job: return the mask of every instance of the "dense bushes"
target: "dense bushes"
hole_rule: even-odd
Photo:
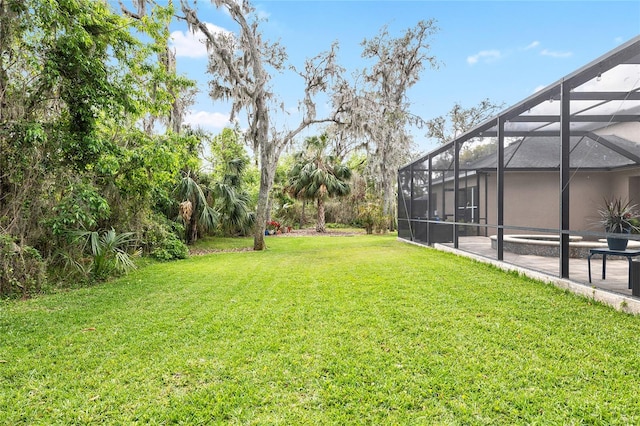
[[[390,218],[384,215],[382,209],[380,202],[373,202],[371,201],[359,207],[358,221],[361,226],[365,228],[367,234],[372,234],[374,230],[377,233],[386,232]]]
[[[46,270],[45,263],[37,250],[32,247],[26,246],[21,246],[15,242],[12,237],[6,234],[0,233],[0,295],[19,295],[26,298],[30,293],[39,291],[46,279]]]
[[[188,254],[188,247],[177,235],[184,235],[184,227],[179,222],[171,222],[159,215],[155,215],[152,221],[144,225],[142,237],[142,246],[144,254],[161,261],[166,261],[186,258]]]

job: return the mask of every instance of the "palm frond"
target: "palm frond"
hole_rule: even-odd
[[[227,167],[229,171],[229,173],[234,175],[236,176],[240,176],[243,172],[246,166],[246,162],[244,159],[240,158],[234,158],[236,159],[229,160],[227,163]]]
[[[100,256],[102,253],[100,242],[100,237],[98,232],[94,231],[88,234],[88,237],[90,244],[92,256]]]
[[[131,255],[130,255],[125,251],[121,249],[117,249],[114,251],[115,257],[114,255],[115,261],[115,266],[118,271],[127,273],[132,270],[136,269],[136,266],[132,259]],[[139,250],[133,254],[138,256],[140,252]]]
[[[219,214],[211,207],[206,204],[200,212],[198,223],[205,229],[208,230],[214,229],[218,223]]]

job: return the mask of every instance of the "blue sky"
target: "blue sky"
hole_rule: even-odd
[[[301,68],[305,59],[328,49],[333,41],[339,41],[339,61],[348,73],[371,65],[360,57],[362,39],[375,37],[385,24],[394,37],[419,21],[433,19],[440,30],[432,37],[430,52],[442,65],[436,70],[428,68],[423,71],[421,80],[409,93],[412,104],[411,112],[425,119],[446,114],[457,101],[465,107],[474,106],[487,97],[496,103],[514,104],[640,34],[640,1],[356,1],[294,1],[265,0],[253,2],[260,14],[268,18],[262,27],[267,40],[279,42],[287,48],[290,63]],[[226,124],[229,108],[227,104],[212,101],[207,94],[206,56],[186,29],[177,24],[172,28],[179,72],[197,80],[201,91],[188,119],[192,123],[217,133]],[[290,73],[275,79],[273,85],[288,109],[294,109],[301,96],[299,79]],[[233,23],[205,0],[199,0],[198,5],[200,19],[219,27],[235,31]],[[427,140],[423,131],[414,129],[412,133],[420,151],[425,152],[434,147],[433,141]]]

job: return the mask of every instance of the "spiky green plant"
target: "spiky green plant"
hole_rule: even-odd
[[[132,259],[132,255],[139,255],[139,250],[130,251],[131,247],[134,246],[136,241],[132,232],[118,233],[112,228],[101,233],[97,231],[83,231],[76,233],[79,239],[83,241],[83,252],[89,252],[91,257],[87,267],[82,266],[79,262],[75,264],[86,274],[96,280],[103,280],[120,273],[126,273],[136,268],[135,264]]]
[[[610,199],[604,198],[604,206],[599,209],[598,212],[600,216],[600,222],[605,228],[606,232],[615,233],[621,233],[639,230],[634,224],[632,220],[638,216],[637,205],[632,204],[628,201],[621,198],[616,198]]]

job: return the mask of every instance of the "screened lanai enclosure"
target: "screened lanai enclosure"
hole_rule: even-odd
[[[442,244],[507,262],[541,265],[546,261],[546,271],[559,277],[587,281],[586,260],[590,248],[606,246],[607,233],[599,222],[599,212],[606,199],[619,199],[640,205],[640,37],[636,37],[582,68],[550,85],[477,127],[400,169],[398,185],[398,228],[399,238],[427,245]],[[640,234],[619,234],[629,241],[629,248],[640,248]],[[619,288],[627,289],[626,280]]]

